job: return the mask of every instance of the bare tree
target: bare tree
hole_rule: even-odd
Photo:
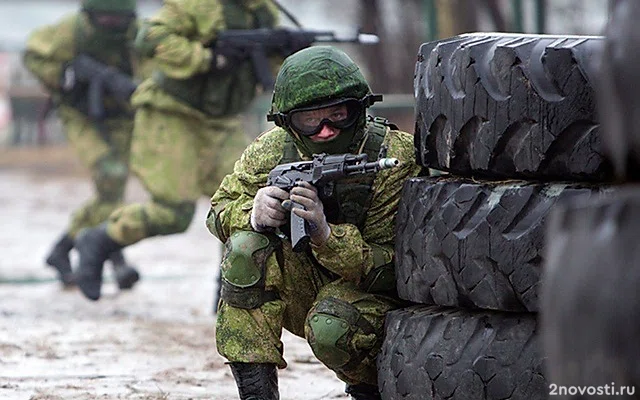
[[[362,54],[365,60],[366,67],[370,74],[370,82],[376,91],[387,93],[411,93],[413,89],[413,72],[419,47],[426,39],[426,29],[421,8],[422,0],[405,0],[395,3],[398,5],[393,16],[384,13],[383,1],[377,0],[360,0],[360,24],[365,31],[377,34],[380,38],[380,43],[376,45],[363,47]],[[396,21],[391,21],[392,16]]]
[[[387,89],[384,84],[389,73],[388,68],[384,61],[384,56],[383,47],[387,45],[387,41],[385,40],[379,7],[378,0],[360,0],[360,14],[361,18],[360,25],[365,32],[372,33],[378,35],[381,39],[380,43],[373,45],[363,47],[361,51],[366,63],[366,68],[369,73],[369,83],[376,91],[383,92]]]
[[[507,31],[507,24],[505,19],[500,5],[498,0],[484,0],[483,5],[487,10],[494,26],[496,31],[501,32]]]

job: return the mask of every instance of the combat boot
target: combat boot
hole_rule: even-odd
[[[47,264],[57,270],[59,278],[65,287],[69,287],[74,285],[74,282],[69,254],[74,246],[74,240],[65,232],[55,244],[52,250],[46,259]]]
[[[114,252],[109,255],[109,260],[111,261],[115,276],[119,289],[124,290],[131,289],[140,278],[138,271],[126,262],[122,249]]]
[[[111,253],[121,250],[124,246],[116,242],[108,236],[106,229],[106,225],[102,224],[100,226],[83,230],[78,236],[76,240],[75,246],[79,254],[79,265],[75,275],[76,283],[86,297],[91,300],[98,300],[100,297],[104,262],[108,259]]]
[[[276,365],[268,363],[245,363],[233,362],[229,364],[236,382],[241,400],[279,400],[278,383]]]
[[[375,386],[363,383],[359,383],[361,384],[351,385],[347,384],[345,392],[350,395],[353,400],[381,400],[381,396],[377,387]]]

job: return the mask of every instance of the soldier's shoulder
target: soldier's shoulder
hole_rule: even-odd
[[[396,158],[402,161],[413,161],[415,158],[414,143],[414,139],[413,135],[407,132],[395,129],[391,129],[386,136],[385,143],[388,147],[387,156]]]
[[[78,16],[77,12],[65,16],[58,21],[52,24],[41,26],[33,30],[30,34],[27,41],[27,48],[29,48],[46,54],[62,46],[70,47],[72,46],[76,23]]]
[[[248,147],[245,151],[242,158],[245,167],[257,173],[262,172],[269,171],[279,164],[283,156],[285,141],[287,134],[282,128],[275,127],[258,136]]]
[[[79,13],[75,12],[64,15],[64,16],[58,20],[52,23],[35,28],[32,32],[34,34],[48,33],[54,31],[58,34],[62,34],[66,36],[72,35],[74,31],[76,23],[79,17]],[[50,40],[55,38],[49,37]]]
[[[164,3],[165,8],[169,10],[180,10],[197,18],[220,14],[223,12],[223,3],[218,0],[165,0]]]

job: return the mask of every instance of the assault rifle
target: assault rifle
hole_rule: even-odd
[[[131,77],[111,66],[104,64],[85,54],[80,54],[73,59],[71,66],[74,74],[73,79],[78,82],[84,83],[88,85],[88,116],[95,121],[101,121],[106,117],[106,113],[104,105],[104,95],[108,93],[117,101],[123,103],[128,103],[132,94],[138,86]]]
[[[331,182],[353,175],[372,173],[397,166],[400,162],[394,158],[380,158],[374,162],[367,162],[367,154],[351,154],[329,155],[323,153],[314,155],[312,161],[302,161],[278,165],[269,173],[267,181],[268,186],[272,185],[290,191],[297,183],[302,181],[307,182],[324,191],[325,195],[330,196],[332,188]],[[290,220],[291,230],[290,235],[293,251],[298,252],[304,251],[310,239],[309,232],[310,227],[306,220],[292,212],[294,208],[304,208],[299,204],[291,202],[291,209]]]
[[[274,82],[268,56],[275,54],[286,57],[315,43],[349,43],[372,44],[378,43],[379,39],[377,35],[360,33],[346,37],[338,37],[333,31],[319,31],[283,28],[271,29],[262,28],[251,30],[226,30],[219,33],[216,40],[212,46],[215,58],[218,54],[223,56],[221,60],[214,62],[214,66],[237,60],[251,59],[255,75],[262,86],[265,90],[272,90]],[[231,60],[226,61],[224,55],[230,55]]]

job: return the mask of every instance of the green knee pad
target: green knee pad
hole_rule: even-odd
[[[335,298],[328,298],[320,301],[309,314],[307,318],[307,323],[310,332],[309,343],[316,357],[331,369],[348,369],[350,365],[356,365],[369,354],[353,354],[349,346],[354,336],[360,332],[369,335],[375,333],[374,327],[362,317],[359,311],[351,304]]]
[[[265,291],[265,271],[267,258],[277,249],[277,240],[262,234],[251,231],[237,231],[227,241],[221,267],[222,284],[221,299],[231,306],[246,309],[256,309],[266,302],[278,299],[277,293]]]

